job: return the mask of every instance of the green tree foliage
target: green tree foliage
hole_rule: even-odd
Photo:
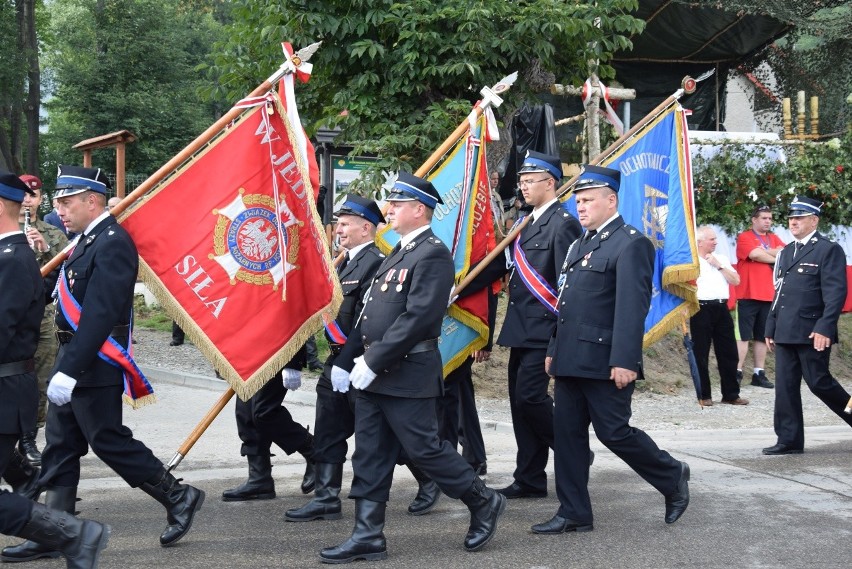
[[[238,100],[273,72],[282,60],[280,41],[290,41],[296,49],[322,39],[322,48],[312,57],[313,73],[310,83],[298,87],[300,111],[310,130],[322,124],[341,127],[340,141],[354,144],[356,153],[375,153],[382,157],[381,167],[416,169],[468,114],[483,85],[491,85],[512,71],[519,71],[519,80],[507,96],[507,107],[515,106],[537,84],[541,87],[556,79],[560,82],[580,81],[589,75],[589,60],[600,59],[599,75],[612,78],[614,70],[605,63],[615,50],[630,48],[629,36],[641,31],[642,22],[627,14],[638,5],[636,0],[603,0],[596,2],[553,0],[412,0],[404,2],[389,0],[234,0],[232,13],[233,23],[210,71],[221,80],[210,86],[209,95]]]
[[[783,219],[789,204],[795,195],[803,195],[823,202],[821,221],[825,230],[831,225],[849,225],[852,218],[852,131],[841,137],[824,142],[785,147],[786,162],[770,158],[766,146],[723,144],[719,153],[710,159],[698,159],[693,163],[696,211],[699,224],[718,224],[733,235],[750,224],[750,213],[757,204],[770,205],[777,219]]]
[[[45,137],[46,149],[44,153],[50,166],[60,163],[80,163],[81,155],[71,147],[81,140],[125,129],[134,133],[139,140],[127,147],[127,172],[147,175],[152,173],[213,122],[221,105],[215,100],[202,101],[197,94],[206,79],[196,68],[209,57],[212,44],[220,37],[222,27],[213,16],[220,2],[168,0],[56,0],[48,5],[52,11],[50,50],[46,58],[52,77],[52,96],[46,103],[49,114],[49,131]],[[112,172],[114,161],[112,152],[100,151],[94,156],[94,164]]]

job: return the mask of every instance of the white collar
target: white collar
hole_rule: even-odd
[[[532,217],[532,222],[535,223],[540,215],[550,207],[554,203],[559,200],[556,196],[553,199],[542,205],[537,208],[533,209],[530,214]]]
[[[809,234],[803,239],[797,241],[802,245],[806,245],[814,236],[817,231],[818,230],[815,230]]]
[[[597,228],[596,232],[599,233],[603,230],[602,229],[608,225],[620,215],[617,211],[613,216],[609,218],[602,224]]]
[[[418,236],[426,231],[430,229],[431,226],[427,224],[410,232],[404,236],[400,237],[400,246],[401,248],[406,246],[414,240]]]
[[[16,230],[12,231],[0,234],[0,240],[1,240],[7,237],[18,234],[23,234],[23,232],[19,230]]]
[[[82,233],[82,234],[86,235],[104,219],[110,215],[109,211],[105,209],[105,211],[91,222]]]
[[[347,255],[349,262],[362,250],[371,244],[372,244],[372,241],[368,241],[364,243],[347,250]]]

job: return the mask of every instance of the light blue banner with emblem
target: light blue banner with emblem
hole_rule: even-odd
[[[672,105],[611,155],[601,162],[602,166],[620,170],[619,211],[627,223],[644,232],[654,245],[656,255],[651,304],[645,323],[644,346],[650,346],[698,310],[696,291],[693,282],[698,276],[699,270],[696,244],[691,172],[684,110],[677,105]],[[576,216],[576,203],[570,196],[563,206]]]
[[[431,224],[432,231],[453,253],[456,284],[467,274],[471,265],[485,256],[488,241],[493,249],[493,224],[489,202],[488,178],[485,160],[485,144],[484,137],[486,119],[483,114],[467,136],[461,139],[440,165],[427,176],[441,196],[443,203],[436,206]],[[488,340],[488,315],[486,290],[457,301],[450,306],[442,324],[442,333],[439,343],[445,377],[456,368],[475,350],[482,348]],[[388,225],[377,234],[376,243],[385,252],[389,252],[399,240],[399,235]]]

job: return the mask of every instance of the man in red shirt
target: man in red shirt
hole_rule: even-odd
[[[737,380],[742,381],[744,363],[748,352],[749,341],[755,340],[753,350],[754,370],[750,385],[772,389],[775,385],[767,379],[764,370],[767,348],[761,340],[765,334],[764,328],[774,294],[773,268],[777,254],[785,245],[778,236],[770,231],[773,220],[770,206],[760,205],[752,213],[752,228],[738,235],[737,240],[736,254],[738,262],[737,270],[742,280],[736,288],[737,306],[737,324],[739,332],[738,351]]]

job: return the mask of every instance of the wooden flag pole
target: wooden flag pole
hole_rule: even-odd
[[[622,136],[589,162],[590,165],[596,165],[615,153],[623,146],[638,132],[664,112],[672,105],[677,102],[682,95],[694,92],[698,82],[708,78],[712,70],[694,79],[688,76],[682,81],[682,87],[669,96]],[[530,220],[531,216],[525,216],[494,249],[475,267],[466,276],[454,289],[452,294],[456,296],[462,290],[514,241],[517,236]],[[560,200],[570,194],[581,173],[573,177],[557,190],[557,196]]]
[[[233,107],[189,144],[142,183],[111,209],[111,213],[116,217],[163,180],[216,136],[232,121],[245,111],[245,108]],[[297,60],[298,65],[310,58],[322,42],[317,42],[297,52],[292,59],[286,60],[273,74],[244,98],[260,96],[272,89],[275,83],[287,74],[296,72],[296,63],[292,60]],[[60,265],[67,257],[74,248],[73,244],[69,244],[55,257],[41,269],[42,276],[46,276]]]

